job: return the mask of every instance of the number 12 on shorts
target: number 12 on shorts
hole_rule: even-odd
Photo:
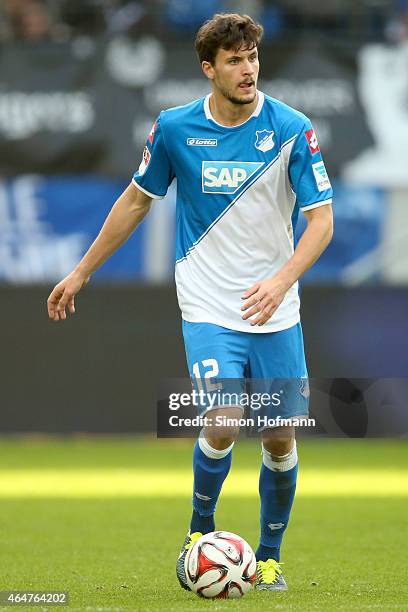
[[[215,391],[222,388],[222,383],[216,383],[210,381],[214,378],[219,375],[219,366],[217,360],[213,358],[209,358],[201,361],[202,362],[195,362],[192,367],[193,375],[197,382],[198,391],[203,391],[203,378],[206,392]],[[201,369],[199,368],[201,363]]]

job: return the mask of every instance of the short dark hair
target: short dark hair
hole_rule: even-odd
[[[227,50],[253,49],[259,44],[263,34],[263,27],[254,21],[250,16],[231,13],[226,13],[222,14],[215,14],[212,19],[205,22],[198,31],[195,42],[195,46],[200,63],[207,61],[214,64],[217,53],[220,48]]]

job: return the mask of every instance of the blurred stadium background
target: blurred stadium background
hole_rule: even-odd
[[[3,309],[1,332],[4,407],[0,430],[74,431],[153,431],[157,380],[186,375],[186,369],[173,281],[175,186],[164,201],[156,202],[147,219],[127,244],[96,273],[91,284],[78,300],[78,316],[64,325],[51,326],[46,319],[44,301],[51,286],[71,270],[91,243],[112,204],[139,165],[146,136],[161,109],[181,104],[205,94],[208,88],[193,51],[194,33],[201,22],[218,10],[245,11],[264,22],[266,32],[261,51],[261,89],[306,113],[314,122],[335,188],[335,235],[331,246],[302,282],[303,318],[311,376],[320,377],[403,377],[407,374],[408,320],[408,250],[408,178],[406,148],[408,140],[408,1],[399,0],[328,0],[324,2],[210,0],[202,4],[189,0],[2,0],[0,24],[0,293]],[[68,374],[79,394],[75,403],[65,392]],[[135,386],[139,404],[149,409],[135,410]]]
[[[112,204],[139,165],[146,135],[161,109],[182,104],[205,94],[208,88],[193,51],[194,33],[202,21],[218,11],[246,12],[264,24],[266,33],[261,50],[261,89],[306,113],[313,120],[335,189],[335,237],[329,249],[302,281],[303,322],[311,376],[318,377],[377,378],[407,376],[408,320],[408,170],[406,148],[408,140],[408,0],[205,0],[0,0],[0,250],[1,350],[0,485],[2,525],[10,536],[2,547],[4,573],[1,588],[68,586],[78,590],[77,605],[124,603],[132,609],[155,609],[145,585],[140,550],[135,573],[132,541],[140,546],[140,524],[153,524],[158,546],[164,546],[163,573],[173,589],[172,561],[188,517],[190,442],[155,442],[155,410],[159,380],[187,375],[173,279],[175,188],[153,210],[129,242],[96,273],[91,283],[77,300],[77,316],[57,326],[47,322],[45,302],[52,285],[70,271],[88,248]],[[343,569],[351,562],[340,593],[332,579],[321,609],[362,609],[364,601],[387,610],[396,587],[387,585],[382,566],[372,561],[384,548],[391,557],[399,548],[408,486],[405,442],[333,442],[329,447],[315,441],[304,443],[306,475],[298,501],[296,536],[288,536],[288,553],[301,565],[299,589],[309,589],[310,540],[316,537],[315,517],[325,517],[324,529]],[[256,513],[256,489],[241,498],[242,484],[256,478],[257,450],[250,460],[249,441],[238,456],[237,472],[221,511],[225,526],[242,532],[249,511]],[[74,433],[145,434],[144,439],[59,437],[54,442],[40,435]],[[374,527],[391,505],[395,524],[378,533]],[[346,547],[355,566],[342,548],[344,533],[338,528],[346,514],[351,524]],[[331,577],[342,574],[327,550],[323,557]],[[359,585],[347,607],[342,598],[351,579]],[[359,582],[361,553],[370,559]],[[132,598],[143,595],[146,603],[132,604]],[[372,586],[377,580],[383,584],[382,595]],[[255,523],[247,537],[255,544]],[[311,564],[325,581],[320,563]],[[35,439],[13,435],[39,433]],[[181,472],[165,472],[174,464]],[[321,472],[322,450],[327,464]],[[91,515],[94,527],[84,528]],[[26,558],[34,550],[33,566]],[[159,462],[165,452],[166,467]],[[243,513],[235,510],[238,499]]]

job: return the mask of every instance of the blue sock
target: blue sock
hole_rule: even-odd
[[[275,458],[263,447],[263,463],[261,469],[259,484],[259,491],[261,502],[261,532],[260,543],[256,553],[257,560],[265,561],[270,558],[280,561],[280,548],[284,532],[287,526],[295,494],[298,468],[296,442],[292,451],[283,457]]]
[[[220,494],[223,483],[230,469],[232,455],[231,451],[233,445],[222,451],[214,450],[207,442],[204,437],[200,437],[195,446],[193,456],[194,483],[193,494],[193,512],[190,527],[190,533],[199,532],[205,534],[215,530],[214,515],[217,501]]]

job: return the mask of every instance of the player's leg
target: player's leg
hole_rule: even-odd
[[[188,550],[200,536],[215,530],[215,521],[214,517],[217,502],[224,482],[230,470],[232,457],[232,449],[240,428],[233,427],[225,428],[222,432],[210,426],[203,429],[195,445],[193,453],[193,471],[194,475],[193,494],[193,508],[189,529],[179,555],[176,566],[176,572],[180,585],[185,589],[189,588],[185,577],[184,560]],[[234,419],[242,417],[242,411],[238,408],[230,407],[226,409],[216,409],[211,411],[212,417],[223,416]]]
[[[230,470],[234,443],[239,433],[239,427],[231,425],[223,427],[209,424],[202,431],[194,447],[193,458],[194,483],[193,488],[193,508],[190,526],[190,533],[199,532],[204,534],[215,530],[214,516],[217,502],[224,482]],[[226,417],[233,421],[242,418],[242,409],[230,406],[225,408],[218,408],[206,412],[207,418],[215,423],[217,417]]]
[[[280,562],[280,549],[284,533],[287,527],[295,495],[298,469],[298,463],[294,427],[280,427],[275,429],[267,429],[262,432],[262,464],[260,474],[259,489],[261,504],[261,513],[260,520],[261,530],[259,547],[256,552],[257,560],[264,561],[271,559]]]
[[[257,587],[273,590],[287,589],[279,566],[281,545],[284,533],[287,527],[295,495],[298,470],[298,463],[294,427],[262,428],[262,462],[259,483],[259,490],[261,505],[260,528],[260,541],[256,554],[261,576]],[[280,404],[275,408],[271,407],[266,411],[269,418],[287,418],[308,415],[308,398],[304,391],[307,372],[300,324],[286,330],[268,334],[259,334],[254,340],[254,346],[250,356],[251,377],[260,380],[264,390],[267,386],[272,391],[282,391]]]
[[[230,420],[239,419],[242,415],[242,410],[234,405],[222,406],[215,406],[211,409],[203,405],[203,413],[211,421],[202,431],[194,447],[193,460],[194,483],[193,488],[193,507],[190,528],[180,554],[176,572],[182,587],[187,588],[184,578],[183,561],[187,550],[195,539],[201,535],[215,530],[214,516],[217,502],[224,482],[230,469],[234,442],[239,432],[239,427],[231,425],[221,427],[215,425],[217,416],[227,416]],[[188,366],[194,384],[207,393],[217,392],[217,381],[238,381],[242,380],[248,351],[247,339],[237,332],[211,324],[182,322]]]

